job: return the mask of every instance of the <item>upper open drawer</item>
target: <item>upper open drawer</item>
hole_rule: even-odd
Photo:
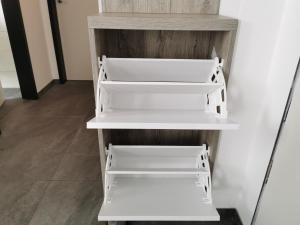
[[[223,61],[218,58],[210,59],[166,59],[132,58],[110,58],[103,56],[99,63],[100,69],[97,86],[96,103],[96,117],[87,123],[88,128],[97,129],[192,129],[211,130],[234,129],[239,128],[237,124],[227,118],[226,95],[226,87],[222,69]]]

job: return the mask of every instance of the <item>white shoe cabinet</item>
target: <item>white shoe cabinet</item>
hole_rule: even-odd
[[[239,125],[229,118],[227,108],[226,82],[228,78],[232,51],[237,23],[235,19],[213,15],[200,16],[192,15],[153,15],[104,13],[97,16],[89,17],[89,26],[96,106],[95,117],[87,122],[87,128],[98,130],[99,138],[104,200],[98,216],[98,221],[216,221],[221,218],[213,204],[213,195],[211,185],[211,165],[217,144],[219,131],[237,129]]]

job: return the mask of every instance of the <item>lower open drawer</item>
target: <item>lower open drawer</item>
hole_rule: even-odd
[[[212,203],[208,203],[205,199],[206,194],[202,186],[197,185],[197,180],[193,177],[162,177],[120,176],[114,178],[114,183],[110,191],[109,201],[103,203],[97,219],[100,221],[183,221],[217,221],[220,219],[217,211]]]

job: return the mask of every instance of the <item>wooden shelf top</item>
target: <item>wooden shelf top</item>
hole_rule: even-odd
[[[88,17],[88,22],[89,28],[96,29],[112,29],[145,30],[172,30],[195,31],[224,31],[237,30],[238,20],[228,17],[217,15],[208,15],[186,14],[153,14],[131,13],[102,13],[97,15],[91,16]]]

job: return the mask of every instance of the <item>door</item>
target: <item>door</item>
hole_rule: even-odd
[[[98,12],[98,0],[57,0],[57,11],[63,52],[65,64],[67,79],[70,80],[92,80],[92,75],[90,57],[89,46],[88,31],[87,16],[99,13]]]
[[[291,95],[291,102],[286,119],[282,126],[281,132],[279,137],[278,142],[273,159],[273,165],[271,168],[267,184],[265,186],[260,202],[255,223],[255,225],[281,225],[286,224],[293,225],[300,224],[300,210],[299,206],[300,200],[300,177],[299,173],[300,169],[299,165],[300,155],[300,140],[299,136],[300,132],[300,121],[299,117],[300,113],[300,84],[299,75],[300,71],[298,67],[297,75],[298,79],[294,82],[294,91]]]

